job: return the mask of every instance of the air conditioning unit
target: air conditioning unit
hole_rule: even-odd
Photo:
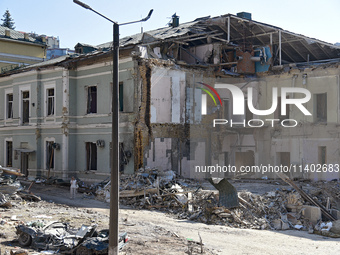
[[[96,143],[97,146],[100,147],[105,147],[105,141],[103,140],[97,140]]]
[[[60,150],[60,144],[56,143],[53,143],[52,146],[52,148],[56,150]]]

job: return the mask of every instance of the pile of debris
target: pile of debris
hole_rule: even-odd
[[[120,202],[125,205],[140,209],[156,209],[170,213],[182,219],[187,219],[210,224],[215,224],[226,225],[230,227],[243,228],[281,230],[294,229],[310,231],[320,231],[326,227],[322,224],[323,214],[318,207],[314,206],[315,200],[320,197],[319,205],[325,201],[325,197],[319,192],[314,191],[313,195],[320,193],[313,199],[314,203],[307,200],[298,188],[278,188],[274,191],[268,192],[263,195],[259,195],[248,192],[238,192],[238,198],[239,206],[230,208],[221,205],[221,198],[217,190],[209,189],[204,189],[202,182],[186,179],[178,179],[173,171],[160,171],[156,169],[140,169],[135,175],[129,176],[122,176],[120,183]],[[98,199],[108,202],[110,201],[110,185],[109,181],[106,185],[98,188],[96,194]],[[328,230],[330,230],[330,223],[328,223]],[[326,200],[330,201],[329,196]],[[335,216],[332,221],[336,220]]]
[[[20,181],[17,180],[17,177],[22,175],[18,170],[13,168],[5,167],[0,166],[0,207],[10,208],[13,206],[12,205],[9,199],[11,198],[14,199],[24,199],[32,201],[40,201],[41,199],[33,194],[29,190],[31,186],[27,189],[24,189],[21,185]]]

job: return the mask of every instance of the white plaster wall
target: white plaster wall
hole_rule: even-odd
[[[155,67],[152,72],[151,83],[151,123],[183,123],[185,119],[185,89],[186,85],[185,76],[185,72],[175,70],[171,70],[166,68]]]

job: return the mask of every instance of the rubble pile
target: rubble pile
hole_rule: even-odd
[[[7,208],[11,208],[12,206],[11,200],[23,199],[31,201],[40,201],[41,199],[30,192],[29,189],[25,190],[17,179],[17,176],[21,176],[19,175],[21,174],[14,170],[0,166],[0,207]]]
[[[292,188],[278,188],[274,191],[268,192],[262,195],[254,194],[250,192],[238,192],[239,206],[235,208],[227,208],[220,206],[218,191],[210,189],[206,190],[202,187],[202,183],[192,180],[175,178],[175,174],[172,170],[163,172],[156,169],[149,169],[140,169],[134,176],[122,176],[120,183],[120,202],[125,205],[140,209],[155,209],[172,214],[181,219],[187,219],[204,223],[225,225],[230,227],[243,228],[281,230],[294,229],[310,231],[315,226],[315,231],[320,230],[321,218],[321,211],[319,221],[313,222],[306,212],[311,208],[305,208],[311,204],[307,202],[301,197],[299,192]],[[338,188],[339,184],[335,182],[331,189],[328,183],[328,192],[308,184],[306,186],[306,191],[321,203],[326,204],[327,200],[332,202],[332,205],[337,205],[335,199],[330,199],[330,195],[334,195],[334,191],[339,192]],[[110,182],[103,187],[99,188],[96,193],[98,199],[110,202]]]

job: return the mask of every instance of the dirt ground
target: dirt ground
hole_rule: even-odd
[[[232,228],[221,225],[212,225],[177,219],[172,215],[152,210],[137,210],[121,207],[120,211],[119,224],[120,231],[126,231],[129,236],[129,242],[119,254],[201,254],[201,246],[192,242],[188,242],[188,239],[199,242],[201,236],[203,244],[204,254],[327,254],[338,254],[340,250],[340,240],[307,233],[309,232],[295,230],[280,231],[258,230]],[[109,220],[109,205],[92,197],[88,197],[78,193],[76,199],[69,199],[69,191],[67,187],[46,186],[41,184],[34,184],[31,190],[35,195],[41,196],[44,201],[36,202],[28,202],[24,200],[12,201],[13,207],[8,209],[0,208],[0,255],[4,254],[16,248],[21,248],[16,240],[15,225],[19,222],[25,222],[38,219],[53,220],[61,220],[69,222],[71,226],[79,227],[83,224],[98,224],[98,229],[108,228]],[[252,189],[252,192],[261,192],[275,189],[275,185],[262,183],[257,185],[246,183],[238,183],[236,188],[241,189],[245,188]],[[40,254],[31,249],[25,249],[31,254]]]

